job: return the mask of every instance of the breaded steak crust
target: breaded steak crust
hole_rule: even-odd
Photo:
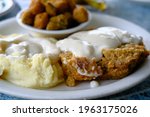
[[[66,52],[61,54],[60,55],[62,63],[63,70],[65,75],[66,75],[67,79],[66,80],[66,84],[69,86],[75,86],[76,82],[76,81],[89,80],[95,79],[99,76],[102,76],[102,71],[101,66],[97,63],[95,59],[91,60],[87,58],[83,57],[82,58],[80,57],[76,57],[70,52]]]
[[[64,52],[60,54],[63,70],[66,76],[66,84],[69,86],[74,86],[76,85],[76,81],[81,81],[97,79],[104,80],[108,80],[110,79],[115,80],[120,79],[128,75],[140,64],[144,61],[149,54],[149,53],[145,48],[143,44],[137,45],[139,44],[125,44],[118,48],[114,49],[105,49],[102,51],[103,55],[103,57],[98,61],[97,61],[94,59],[92,59],[92,60],[85,57],[76,57],[70,52]]]
[[[103,76],[99,79],[103,79],[105,80],[110,79],[114,80],[122,78],[126,76],[132,72],[136,67],[137,66],[141,64],[146,58],[149,54],[149,53],[145,48],[143,45],[129,44],[127,44],[120,47],[121,48],[111,49],[107,49],[103,50],[103,56],[100,63],[103,70]]]

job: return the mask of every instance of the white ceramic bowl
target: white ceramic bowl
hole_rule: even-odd
[[[92,16],[90,12],[88,10],[88,14],[89,18],[87,22],[79,24],[78,26],[68,29],[60,30],[48,30],[38,29],[28,25],[24,24],[21,19],[21,14],[22,14],[24,10],[23,10],[19,12],[16,17],[17,21],[19,25],[27,30],[31,35],[35,36],[50,37],[59,38],[63,38],[73,33],[77,32],[86,28],[89,24],[92,18]]]

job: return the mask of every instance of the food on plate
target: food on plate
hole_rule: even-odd
[[[149,54],[150,53],[146,50],[141,37],[139,37],[128,32],[123,30],[111,27],[104,27],[89,31],[87,31],[79,32],[74,34],[63,40],[58,41],[56,44],[57,46],[62,52],[60,55],[62,63],[63,70],[66,77],[66,84],[69,86],[75,86],[77,81],[92,80],[98,79],[100,80],[115,79],[119,79],[124,77],[131,73],[135,68],[145,60]]]
[[[76,0],[31,0],[31,3],[28,9],[23,12],[21,16],[21,21],[25,24],[32,26],[38,29],[53,30],[59,30],[68,29],[79,25],[82,23],[87,22],[89,18],[87,9],[85,7],[77,5],[75,1]]]
[[[33,25],[34,23],[35,14],[34,16],[30,10],[26,10],[22,13],[21,18],[22,16],[22,22],[28,25]]]
[[[76,0],[69,0],[68,2],[70,10],[73,11],[76,7]]]
[[[49,23],[47,25],[46,29],[49,30],[53,30],[66,29],[68,27],[70,19],[71,19],[71,15],[69,18],[69,14],[65,13],[63,14],[61,14],[57,16],[55,16],[51,18]]]
[[[69,3],[68,5],[69,0],[47,0],[47,3],[51,3],[57,10],[59,13],[65,12],[69,10]]]
[[[76,85],[76,81],[93,80],[95,80],[98,76],[102,76],[103,74],[103,72],[101,68],[100,63],[99,65],[95,59],[89,59],[86,57],[77,57],[73,55],[74,54],[70,52],[66,52],[61,54],[60,55],[62,63],[63,70],[65,75],[67,75],[66,84],[69,86],[74,86]],[[80,51],[79,49],[78,51]]]
[[[0,38],[0,77],[1,79],[5,79],[17,85],[25,87],[42,89],[43,88],[48,88],[53,87],[64,81],[64,78],[62,69],[59,60],[59,56],[60,50],[56,47],[55,43],[52,42],[48,40],[34,38],[27,35],[11,35],[7,37]]]
[[[45,11],[45,7],[44,6],[40,1],[41,0],[31,0],[31,2],[29,8],[29,9],[33,15],[36,15]]]
[[[127,44],[120,46],[120,48],[112,49],[104,49],[103,52],[103,56],[101,62],[101,64],[104,74],[101,79],[108,80],[106,79],[111,79],[116,80],[124,77],[131,73],[135,68],[135,67],[139,65],[146,59],[149,54],[149,53],[145,48],[143,44],[138,44],[140,45],[134,44]]]
[[[88,19],[88,14],[85,8],[86,7],[81,6],[77,6],[74,10],[73,13],[73,17],[78,23],[82,23],[87,21]]]
[[[47,13],[45,12],[43,13],[39,13],[41,14],[36,15],[34,22],[34,27],[41,29],[45,29],[47,25],[48,21],[49,23],[49,18]]]
[[[45,8],[47,13],[51,16],[56,16],[57,12],[57,10],[51,3],[47,3],[46,5],[45,3]]]
[[[77,85],[78,82],[86,81],[90,81],[90,87],[94,88],[99,86],[99,81],[104,80],[117,80],[122,78],[128,75],[136,70],[138,66],[142,64],[146,58],[150,55],[150,51],[146,50],[146,48],[143,42],[142,37],[134,35],[126,31],[117,28],[109,27],[102,27],[97,29],[75,33],[64,39],[58,41],[31,37],[27,35],[20,35],[0,36],[0,78],[5,79],[17,85],[25,87],[42,89],[43,88],[48,88],[53,87],[65,81],[67,85],[72,87]],[[53,22],[58,20],[62,18],[62,16],[58,18],[53,17]],[[67,16],[64,18],[70,18],[69,13],[63,13]],[[65,25],[65,19],[64,22]]]

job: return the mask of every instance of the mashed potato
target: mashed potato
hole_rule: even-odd
[[[0,47],[2,51],[0,53],[0,77],[20,86],[32,88],[38,88],[38,89],[42,88],[46,88],[53,87],[62,82],[63,82],[63,74],[62,69],[58,61],[60,59],[58,58],[59,50],[54,46],[56,45],[47,40],[33,39],[30,38],[26,36],[16,36],[11,38],[11,37],[3,39],[0,39]]]

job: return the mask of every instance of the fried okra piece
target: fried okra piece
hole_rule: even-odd
[[[45,8],[44,5],[39,1],[41,0],[32,0],[30,5],[29,8],[32,13],[32,14],[36,15],[40,13],[44,12]]]
[[[87,8],[85,8],[82,6],[77,6],[73,11],[73,17],[78,23],[82,23],[87,21],[88,19],[88,13],[86,9]]]
[[[68,0],[48,0],[47,2],[52,4],[58,11],[60,13],[62,13],[68,10],[69,8],[68,4]]]
[[[71,11],[73,11],[76,7],[76,0],[68,0],[68,4],[69,6]]]
[[[47,25],[46,29],[49,30],[58,30],[59,28],[58,24],[57,26],[55,22],[51,22],[51,20]]]
[[[51,16],[56,16],[57,12],[57,9],[50,3],[46,3],[45,6],[46,12]]]
[[[72,16],[71,12],[65,12],[64,14],[66,19],[68,20],[68,27],[66,28],[71,28],[77,26],[78,25],[78,21],[77,23],[73,18],[73,14]]]
[[[50,3],[56,8],[63,11],[70,10],[72,11],[76,6],[76,0],[40,0],[43,5],[46,6],[47,3]]]
[[[45,29],[49,21],[49,17],[47,13],[45,12],[43,13],[39,13],[41,14],[36,15],[34,23],[34,27],[40,29]]]
[[[66,12],[63,14],[70,24],[70,22],[71,22],[73,18],[71,13],[70,12]]]
[[[60,14],[60,15],[52,17],[49,22],[46,29],[49,30],[57,30],[66,29],[68,26],[68,19],[64,14]]]
[[[48,0],[40,0],[41,4],[43,4],[45,6],[47,4]]]
[[[25,24],[29,25],[33,25],[34,23],[35,14],[34,16],[30,10],[27,10],[23,12],[21,16],[22,22]]]

